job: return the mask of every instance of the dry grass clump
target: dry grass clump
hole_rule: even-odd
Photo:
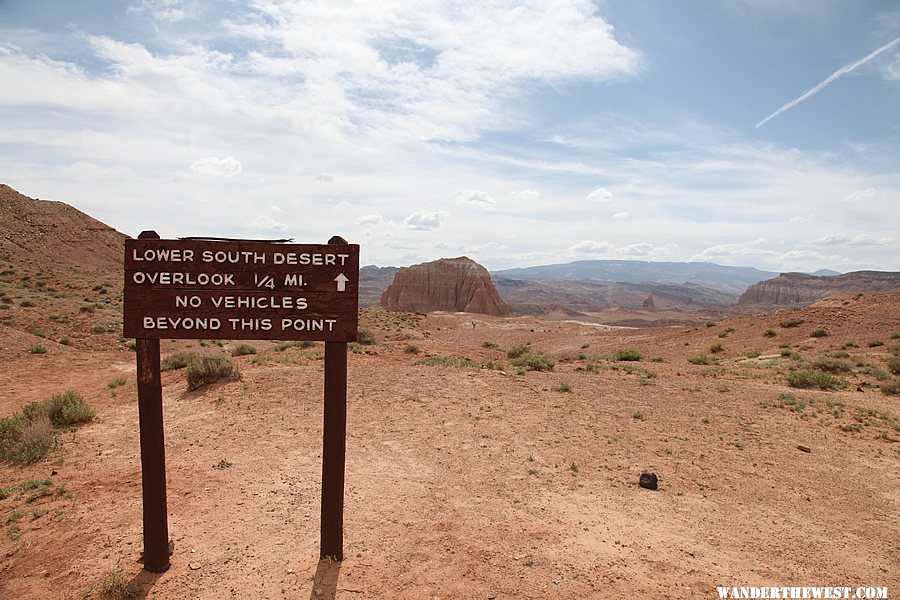
[[[95,411],[86,403],[81,395],[71,391],[56,395],[44,403],[31,403],[23,407],[20,413],[0,420],[0,459],[19,464],[32,464],[45,458],[47,454],[58,446],[57,430],[91,421],[95,415]]]
[[[239,378],[240,374],[235,364],[229,358],[220,356],[199,356],[187,364],[186,371],[187,386],[188,390],[195,390],[205,385],[218,381]]]

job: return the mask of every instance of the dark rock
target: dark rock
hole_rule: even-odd
[[[641,473],[639,480],[639,486],[646,489],[656,490],[658,487],[658,476],[654,473]]]

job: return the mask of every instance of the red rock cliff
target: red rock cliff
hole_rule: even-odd
[[[498,294],[486,269],[467,257],[451,258],[401,268],[396,274],[393,281],[381,298],[381,305],[388,309],[427,312],[436,310],[479,313],[497,316],[508,316],[512,312]]]
[[[776,305],[809,304],[834,293],[843,292],[862,292],[891,291],[900,289],[900,272],[858,271],[835,276],[816,276],[797,273],[786,273],[750,286],[738,300],[738,304],[772,304]]]

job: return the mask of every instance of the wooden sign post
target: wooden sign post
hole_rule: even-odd
[[[344,475],[346,428],[347,342],[356,340],[358,319],[359,247],[335,236],[325,245],[303,245],[241,240],[199,239],[162,240],[155,232],[145,231],[135,240],[125,241],[124,336],[136,338],[143,503],[144,569],[159,573],[169,568],[165,462],[159,339],[248,339],[325,341],[325,372],[320,557],[342,560]]]

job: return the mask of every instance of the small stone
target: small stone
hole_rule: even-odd
[[[198,562],[193,562],[189,563],[189,568],[192,570],[198,570],[200,569],[202,565]]]
[[[658,489],[658,476],[654,473],[646,473],[641,473],[639,480],[639,486],[643,488],[648,489],[654,490]]]
[[[800,444],[796,447],[801,451],[807,453],[811,453],[811,449],[810,447],[805,445]]]

